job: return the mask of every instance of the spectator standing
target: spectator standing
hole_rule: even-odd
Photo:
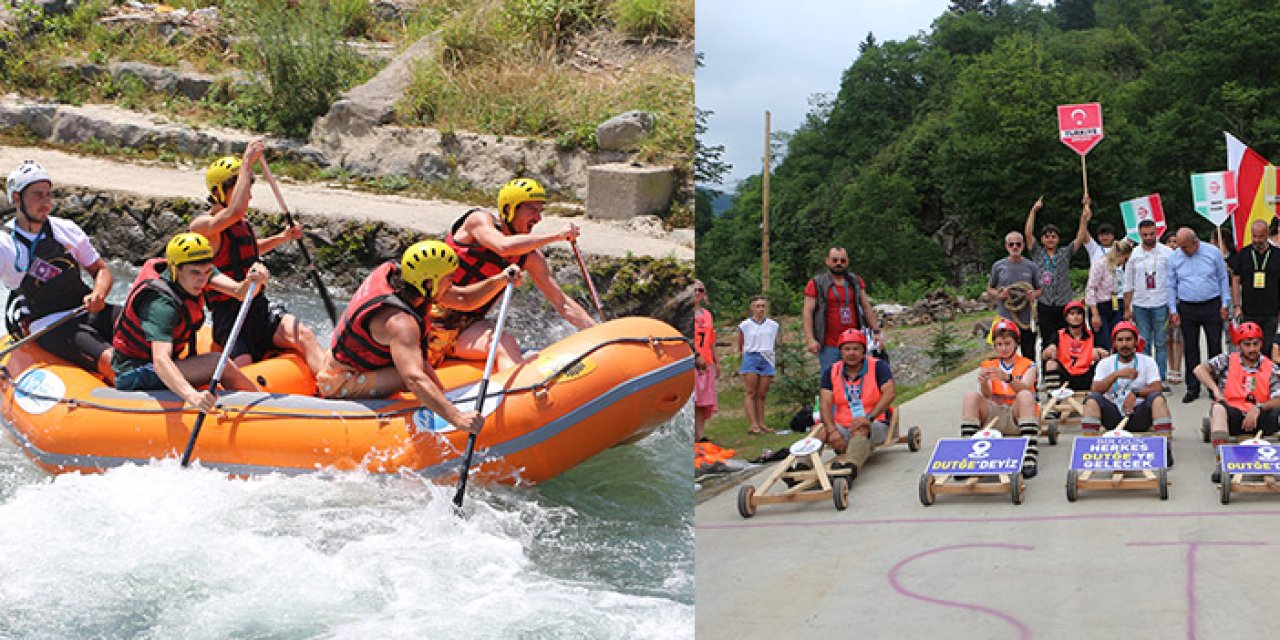
[[[1187,391],[1182,400],[1186,404],[1199,398],[1202,382],[1192,373],[1200,363],[1200,335],[1203,330],[1207,342],[1206,351],[1210,359],[1222,352],[1222,328],[1231,306],[1231,289],[1222,255],[1218,249],[1200,241],[1191,228],[1183,227],[1177,233],[1179,251],[1173,253],[1168,265],[1170,294],[1168,302],[1171,324],[1181,328],[1185,349]]]
[[[1164,379],[1167,371],[1165,325],[1169,315],[1168,262],[1173,250],[1158,242],[1158,232],[1155,223],[1150,220],[1143,220],[1139,225],[1140,246],[1135,249],[1125,267],[1124,282],[1125,319],[1135,322],[1142,338],[1146,339],[1149,355],[1153,355],[1160,368],[1160,378]]]
[[[767,317],[768,303],[764,296],[756,295],[750,301],[751,316],[738,325],[738,351],[742,362],[739,372],[743,377],[745,390],[744,406],[750,423],[748,434],[759,435],[774,432],[765,423],[765,398],[775,375],[775,347],[779,331],[779,323]]]
[[[824,370],[840,359],[839,338],[848,329],[871,329],[876,333],[877,342],[884,343],[877,320],[865,291],[865,284],[860,277],[848,271],[849,260],[847,250],[842,247],[830,247],[825,262],[828,270],[814,276],[806,285],[802,312],[807,350],[819,356],[820,369]]]
[[[1033,262],[1039,266],[1043,291],[1037,299],[1037,314],[1042,342],[1046,347],[1056,343],[1059,330],[1064,327],[1064,308],[1074,297],[1070,280],[1070,262],[1076,251],[1089,241],[1088,223],[1091,218],[1090,200],[1087,194],[1083,199],[1082,211],[1075,238],[1065,246],[1060,246],[1060,233],[1056,225],[1045,225],[1041,232],[1038,246],[1033,235],[1036,215],[1043,206],[1042,198],[1038,199],[1029,210],[1024,231]]]
[[[1124,267],[1133,253],[1134,243],[1126,238],[1116,242],[1103,258],[1092,263],[1085,294],[1085,301],[1091,312],[1091,326],[1096,339],[1096,346],[1110,351],[1110,331],[1123,317],[1122,303]]]
[[[718,363],[715,351],[716,334],[712,314],[702,306],[708,300],[705,285],[699,280],[695,280],[693,291],[695,340],[695,441],[702,441],[705,436],[705,424],[718,410],[718,402],[716,386],[718,375]]]
[[[1018,327],[1019,349],[1023,356],[1034,360],[1036,356],[1036,337],[1031,328],[1031,304],[1042,291],[1040,268],[1033,262],[1022,257],[1024,242],[1022,234],[1014,231],[1005,236],[1005,246],[1008,256],[993,264],[986,293],[998,300],[997,311],[999,317],[1013,321]]]
[[[1268,346],[1272,344],[1276,332],[1277,316],[1280,311],[1280,250],[1273,247],[1268,241],[1268,225],[1259,219],[1250,226],[1251,244],[1234,255],[1231,265],[1232,283],[1233,317],[1257,323],[1263,331],[1263,344]]]

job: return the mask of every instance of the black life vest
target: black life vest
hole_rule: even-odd
[[[334,358],[340,362],[361,371],[373,371],[394,365],[389,346],[376,341],[371,333],[370,322],[375,314],[385,306],[391,306],[409,313],[419,325],[421,337],[419,346],[426,347],[430,325],[429,315],[430,301],[420,308],[413,308],[396,294],[390,283],[390,275],[399,273],[399,266],[394,262],[388,261],[370,273],[356,292],[345,310],[332,339],[331,347]]]
[[[257,247],[257,239],[253,228],[242,218],[222,231],[218,250],[213,259],[214,266],[234,280],[243,281],[246,277],[251,266],[260,259]],[[220,292],[210,290],[205,294],[210,306],[231,301],[239,302],[234,298]]]
[[[152,258],[144,264],[133,284],[120,316],[116,322],[112,345],[116,352],[131,359],[152,361],[151,341],[147,339],[137,310],[139,299],[144,291],[149,291],[173,301],[179,308],[179,319],[172,332],[172,344],[176,346],[175,357],[180,357],[184,346],[188,357],[195,354],[195,342],[197,330],[204,324],[204,295],[190,296],[179,286],[159,275],[168,268],[163,258]]]
[[[81,268],[67,248],[53,237],[50,223],[46,222],[34,240],[28,239],[15,229],[12,233],[13,240],[27,249],[25,264],[21,260],[17,266],[24,274],[18,290],[24,295],[32,321],[53,313],[75,309],[92,290],[83,281]]]

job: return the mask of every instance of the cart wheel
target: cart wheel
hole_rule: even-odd
[[[1058,428],[1056,420],[1050,420],[1047,424],[1046,430],[1048,443],[1051,445],[1056,445],[1058,440]]]
[[[1015,474],[1011,481],[1011,497],[1013,504],[1018,505],[1022,504],[1022,494],[1023,488],[1021,475]]]
[[[1221,502],[1223,504],[1229,504],[1231,495],[1231,479],[1229,475],[1223,474],[1222,480],[1220,484]]]
[[[738,499],[738,509],[742,518],[749,518],[755,515],[756,509],[752,499],[755,493],[755,487],[752,485],[746,485],[740,488]]]
[[[1066,488],[1066,496],[1069,502],[1075,502],[1078,497],[1078,471],[1075,469],[1068,469],[1067,473]]]
[[[842,476],[832,478],[831,482],[834,506],[837,511],[842,511],[846,509],[848,505],[849,483],[847,478]]]
[[[1157,469],[1157,476],[1160,500],[1167,500],[1169,496],[1168,483],[1168,469]]]
[[[1204,443],[1211,443],[1210,420],[1208,417],[1203,417],[1201,424],[1201,432]]]
[[[922,443],[922,430],[917,426],[913,426],[909,428],[907,435],[907,444],[909,451],[916,452],[920,450]]]
[[[933,504],[934,500],[933,488],[934,478],[932,475],[926,473],[921,475],[919,483],[919,498],[922,504],[927,507]]]

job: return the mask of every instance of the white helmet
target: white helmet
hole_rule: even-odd
[[[6,181],[6,193],[8,203],[13,203],[13,194],[22,192],[29,186],[37,182],[44,181],[52,183],[52,179],[43,167],[34,161],[29,160],[23,162],[20,166],[10,173]]]

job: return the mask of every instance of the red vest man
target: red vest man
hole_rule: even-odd
[[[1261,353],[1264,332],[1261,326],[1253,322],[1246,322],[1232,332],[1232,340],[1239,348],[1238,352],[1220,354],[1197,366],[1193,372],[1214,401],[1210,414],[1211,440],[1215,448],[1226,443],[1231,435],[1237,436],[1272,435],[1280,428],[1280,376],[1273,362]],[[1220,482],[1220,469],[1215,469],[1212,478],[1214,482]]]
[[[839,339],[840,358],[822,373],[819,400],[822,425],[813,435],[829,444],[837,454],[832,468],[845,467],[850,469],[849,481],[856,479],[857,472],[869,456],[873,446],[883,443],[888,433],[891,416],[891,405],[896,395],[895,384],[888,363],[866,355],[867,343],[865,335],[858,329],[847,329]]]

